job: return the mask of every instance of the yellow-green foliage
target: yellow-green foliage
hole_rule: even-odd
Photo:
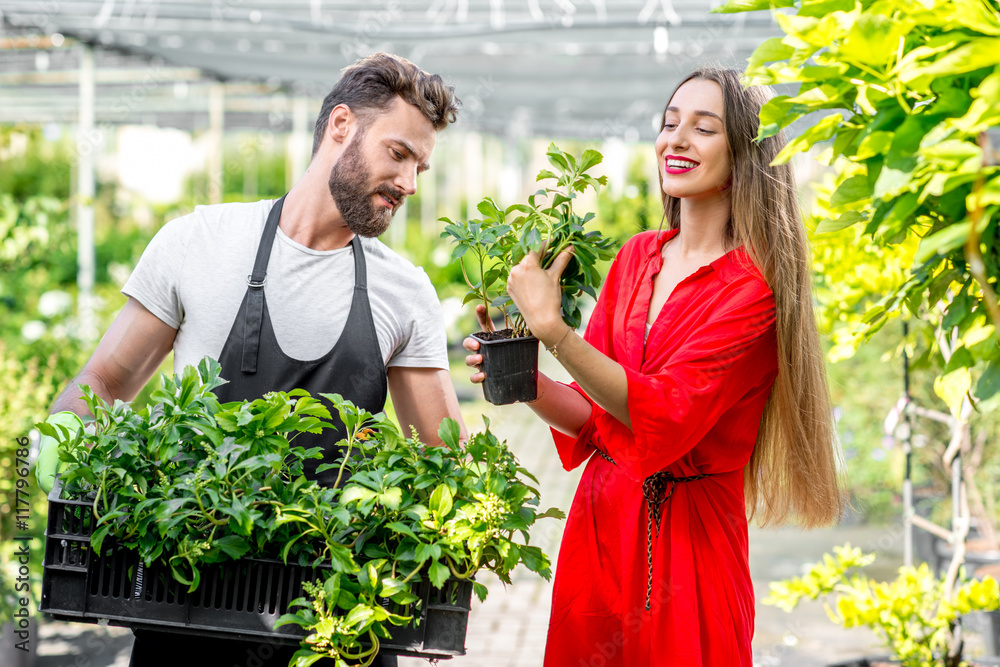
[[[996,346],[1000,312],[988,306],[1000,269],[1000,168],[982,149],[987,130],[1000,126],[1000,18],[996,1],[978,0],[731,0],[714,11],[739,12],[783,8],[772,15],[785,35],[766,40],[754,51],[746,70],[748,84],[797,84],[792,95],[777,95],[761,108],[759,137],[771,136],[801,118],[807,124],[776,158],[775,163],[786,163],[793,155],[814,149],[820,162],[830,165],[835,176],[817,196],[821,216],[814,236],[839,235],[841,243],[863,239],[875,252],[875,262],[869,261],[867,252],[847,253],[843,261],[859,260],[858,272],[876,280],[847,280],[862,289],[871,289],[867,299],[833,292],[831,298],[846,296],[826,306],[846,308],[852,328],[868,337],[904,310],[910,312],[915,330],[920,323],[940,334],[938,341],[958,337],[956,344],[940,350],[941,381],[936,393],[955,411],[967,395],[984,400],[1000,393],[1000,347]],[[831,280],[857,267],[829,263],[837,257],[820,257],[822,271],[831,271]],[[839,339],[838,355],[848,351]]]
[[[957,616],[975,611],[996,609],[1000,604],[1000,587],[994,578],[967,581],[948,598],[941,580],[933,576],[926,564],[916,567],[901,567],[895,580],[888,582],[873,581],[857,571],[875,561],[875,557],[847,544],[824,556],[823,561],[812,566],[804,576],[770,584],[770,592],[763,602],[790,612],[804,599],[812,600],[823,599],[824,607],[833,622],[846,628],[867,627],[874,631],[905,667],[927,667],[944,663],[943,658],[955,649],[953,632]]]

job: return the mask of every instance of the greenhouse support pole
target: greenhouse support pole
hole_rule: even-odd
[[[78,301],[79,335],[82,340],[93,341],[98,337],[94,310],[95,258],[94,205],[95,189],[95,153],[99,148],[98,136],[95,130],[95,79],[93,46],[83,43],[81,52],[79,88],[79,114],[77,132],[77,186],[76,209],[78,241]]]
[[[418,181],[418,193],[420,197],[420,207],[421,229],[424,238],[435,238],[438,232],[437,213],[437,172],[432,170],[423,174]]]
[[[477,207],[483,197],[483,137],[477,132],[470,131],[465,133],[464,150],[465,193],[469,218],[478,216]]]
[[[300,95],[293,98],[292,103],[292,131],[288,138],[287,151],[286,190],[290,190],[305,172],[311,159],[312,137],[309,131],[309,98]]]
[[[225,99],[225,84],[221,82],[216,82],[210,85],[209,100],[209,118],[208,185],[209,203],[214,204],[222,203],[224,191],[223,142]]]
[[[910,408],[910,378],[908,353],[906,349],[906,341],[908,337],[908,322],[904,319],[902,323],[903,329],[903,346],[902,357],[903,361],[904,407],[902,415],[904,422],[904,437],[902,441],[904,455],[903,512],[904,531],[903,536],[903,552],[904,566],[909,567],[913,565],[913,520],[914,510],[912,480],[912,420]]]

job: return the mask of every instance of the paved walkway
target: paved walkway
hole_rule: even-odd
[[[467,637],[467,655],[450,663],[460,667],[530,667],[541,666],[552,586],[528,571],[516,571],[512,587],[506,588],[494,577],[479,577],[491,589],[486,603],[474,602]],[[831,624],[819,603],[804,604],[793,615],[758,603],[754,645],[755,667],[819,667],[835,660],[880,652],[873,635],[863,630],[842,631]],[[758,601],[767,594],[768,582],[802,573],[803,565],[817,560],[834,546],[848,542],[880,553],[879,572],[889,578],[900,563],[901,531],[897,528],[873,528],[846,525],[832,529],[810,532],[787,529],[773,531],[751,530],[750,559]],[[472,432],[482,428],[480,413],[489,417],[495,433],[507,441],[525,467],[539,478],[543,509],[553,505],[568,511],[580,472],[563,472],[547,431],[525,406],[496,407],[483,403],[465,404],[465,420]],[[49,622],[41,626],[36,667],[126,667],[132,635],[124,629]],[[532,541],[543,548],[555,563],[563,522],[546,519],[539,524]],[[423,661],[402,657],[399,667],[416,667],[428,664]]]

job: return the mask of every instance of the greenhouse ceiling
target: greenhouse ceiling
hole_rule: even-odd
[[[210,100],[223,90],[226,129],[290,129],[295,98],[308,100],[311,114],[345,67],[360,57],[382,50],[402,55],[453,83],[464,103],[460,126],[503,136],[570,136],[631,141],[653,139],[655,121],[675,83],[693,68],[708,64],[742,67],[753,49],[767,37],[781,34],[768,13],[725,15],[708,14],[716,0],[391,0],[384,2],[225,0],[0,0],[0,122],[74,123],[78,115],[82,43],[94,47],[96,91],[95,110],[97,124],[152,124],[189,129],[208,127]]]

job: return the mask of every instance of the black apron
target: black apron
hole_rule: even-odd
[[[268,392],[304,388],[318,398],[318,392],[336,393],[374,414],[383,410],[387,394],[386,369],[375,331],[367,290],[367,272],[363,249],[359,237],[355,236],[352,241],[355,271],[355,285],[348,318],[340,338],[328,353],[315,360],[303,361],[291,358],[282,351],[275,337],[264,294],[267,267],[283,204],[284,196],[272,206],[262,234],[247,291],[220,356],[221,376],[230,381],[215,390],[221,402],[253,400]],[[229,640],[190,635],[136,630],[130,667],[174,667],[181,662],[218,667],[286,667],[297,647],[276,645],[268,642]],[[336,429],[326,429],[320,434],[298,433],[292,442],[307,448],[317,446],[323,447],[324,459],[306,461],[306,476],[326,486],[333,486],[338,470],[316,474],[315,469],[322,463],[333,463],[342,455],[334,444],[345,436],[336,411],[330,410]],[[379,655],[371,667],[395,667],[396,657]],[[332,660],[321,660],[316,665],[334,664]]]

